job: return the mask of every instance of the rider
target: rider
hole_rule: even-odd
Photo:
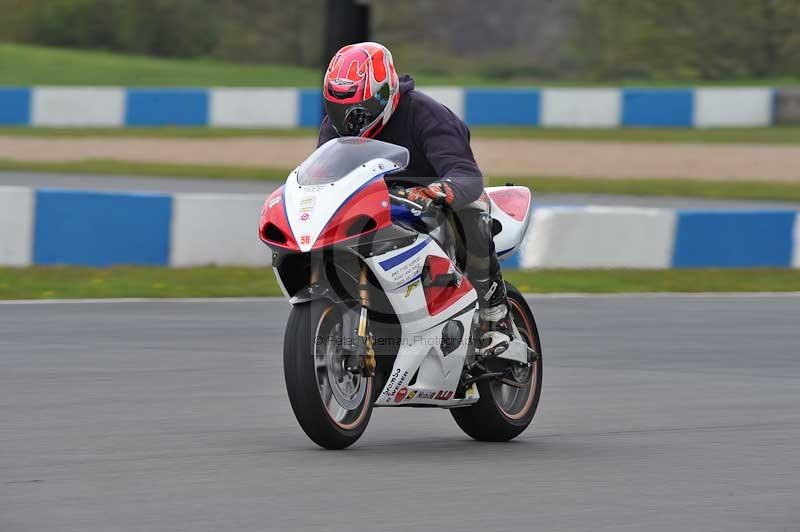
[[[398,78],[389,49],[377,43],[366,42],[344,46],[333,57],[324,76],[323,97],[326,114],[320,128],[319,145],[339,136],[358,136],[378,139],[407,148],[411,154],[409,164],[403,173],[393,174],[393,180],[421,185],[406,190],[407,198],[426,206],[448,204],[458,216],[467,246],[467,273],[479,296],[481,327],[480,353],[487,354],[503,351],[514,334],[507,301],[506,291],[493,240],[492,219],[488,212],[488,201],[483,189],[483,177],[471,151],[469,128],[450,109],[414,89],[414,80],[407,74]],[[475,201],[482,201],[484,208],[463,209]]]

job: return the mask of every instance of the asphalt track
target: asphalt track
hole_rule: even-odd
[[[351,449],[339,452],[319,450],[302,434],[290,411],[282,380],[281,339],[288,306],[283,300],[195,302],[129,302],[49,304],[0,304],[0,529],[4,532],[93,531],[438,530],[485,531],[517,530],[796,531],[800,520],[800,296],[718,296],[534,297],[530,299],[543,331],[545,382],[540,410],[533,426],[513,443],[484,445],[464,437],[446,411],[377,409],[365,436]]]
[[[63,189],[173,193],[245,193],[260,194],[265,197],[277,187],[279,183],[266,181],[226,180],[203,178],[181,178],[102,175],[91,175],[30,172],[0,172],[0,186],[22,186],[34,188],[48,188]],[[693,198],[647,197],[623,196],[592,194],[537,194],[534,189],[534,204],[539,206],[558,205],[569,206],[592,205],[620,205],[665,208],[702,209],[800,209],[800,202],[755,201],[749,200],[709,200]]]

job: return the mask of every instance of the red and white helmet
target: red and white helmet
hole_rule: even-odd
[[[324,77],[323,98],[326,112],[333,126],[340,136],[350,136],[375,137],[388,121],[400,101],[399,79],[395,69],[390,51],[382,45],[374,42],[365,42],[345,46],[336,53],[330,63]]]

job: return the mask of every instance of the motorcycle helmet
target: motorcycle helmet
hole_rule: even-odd
[[[323,98],[325,110],[333,126],[340,136],[375,137],[386,124],[399,103],[399,79],[394,67],[391,53],[387,48],[373,41],[344,46],[332,58],[324,77],[323,90]]]

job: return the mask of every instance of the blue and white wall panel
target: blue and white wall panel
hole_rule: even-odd
[[[36,87],[32,93],[32,108],[31,125],[42,127],[119,127],[124,124],[125,108],[125,90],[119,88],[72,87]]]
[[[258,238],[258,224],[265,197],[256,195],[176,194],[173,200],[173,215],[171,227],[171,246],[169,262],[171,266],[182,267],[205,265],[232,265],[265,266],[271,264],[271,254]]]
[[[544,207],[535,209],[527,241],[523,249],[520,264],[523,268],[670,268],[675,220],[675,213],[669,210],[629,207]]]
[[[584,127],[757,127],[774,123],[775,90],[770,88],[535,88],[469,88],[437,86],[418,89],[445,105],[469,124],[475,126]],[[99,87],[1,87],[0,92],[0,126],[101,127],[209,126],[216,127],[317,127],[324,114],[320,89],[292,88],[127,88]]]
[[[296,89],[286,88],[215,88],[210,90],[210,109],[209,122],[212,127],[229,127],[254,128],[263,127],[286,128],[297,127],[299,123],[299,94]]]
[[[761,127],[770,125],[772,121],[772,112],[774,97],[774,90],[767,88],[699,88],[694,91],[695,96],[693,125],[698,128],[719,127]]]
[[[32,250],[34,219],[34,193],[32,189],[13,187],[0,187],[0,265],[9,266],[29,266],[32,262]]]
[[[541,104],[541,125],[545,127],[613,128],[619,126],[621,117],[622,95],[620,89],[592,89],[567,88],[563,89],[542,89]]]
[[[268,266],[272,256],[256,235],[264,195],[179,194],[175,195],[59,190],[0,187],[0,266],[55,265],[111,266],[124,264],[166,266],[233,265]],[[534,209],[530,230],[518,256],[504,263],[505,268],[632,268],[751,267],[800,268],[800,212],[787,210],[687,211],[633,207],[588,207],[543,207]]]

